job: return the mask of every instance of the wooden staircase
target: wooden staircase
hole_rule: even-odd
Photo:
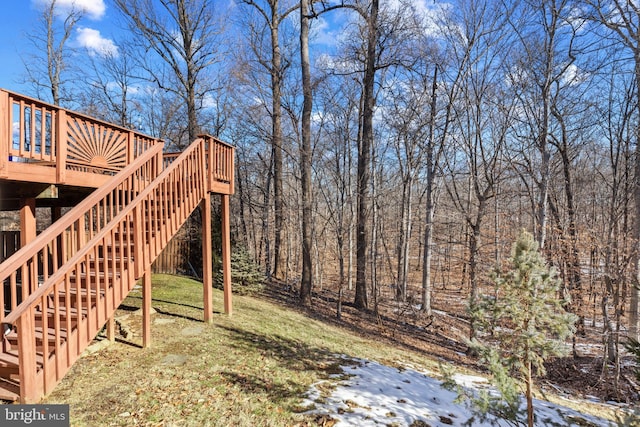
[[[223,195],[223,235],[228,236],[228,195],[233,193],[233,148],[210,136],[201,136],[179,155],[164,156],[161,143],[152,145],[34,239],[0,265],[0,280],[3,284],[0,294],[0,318],[2,337],[0,352],[0,399],[25,403],[36,402],[51,391],[106,324],[108,336],[113,337],[113,313],[141,278],[145,287],[143,307],[148,313],[150,305],[150,269],[152,263],[193,211],[200,205],[203,211],[203,238],[210,237],[210,194],[214,192]],[[210,319],[210,310],[211,267],[205,260],[205,320]],[[228,239],[224,239],[223,259],[229,260]],[[230,284],[226,270],[225,284],[230,296]],[[210,261],[210,245],[206,250]]]

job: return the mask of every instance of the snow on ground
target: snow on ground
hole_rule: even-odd
[[[360,427],[373,426],[423,426],[427,425],[432,427],[461,426],[474,415],[466,403],[455,403],[457,394],[441,387],[441,382],[413,369],[400,369],[387,366],[369,360],[345,358],[344,373],[329,397],[321,397],[321,389],[326,390],[321,383],[314,385],[310,391],[304,405],[313,406],[309,413],[329,416],[338,422],[334,426],[356,426]],[[563,426],[580,425],[607,426],[612,424],[604,419],[582,414],[571,409],[544,401],[534,400],[536,426]],[[487,379],[464,375],[457,375],[453,378],[463,387],[487,387]],[[491,418],[485,423],[474,422],[472,426],[508,426],[507,421]]]

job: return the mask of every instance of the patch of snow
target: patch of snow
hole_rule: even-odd
[[[451,378],[458,384],[464,387],[471,388],[478,388],[479,385],[485,386],[488,385],[488,379],[478,376],[468,375],[455,373]]]
[[[356,426],[385,426],[389,425],[408,426],[419,420],[433,427],[461,426],[474,415],[468,404],[456,402],[457,394],[441,387],[441,382],[409,367],[395,368],[383,365],[377,362],[363,359],[345,359],[343,370],[350,378],[340,381],[329,397],[322,398],[318,387],[320,383],[312,386],[303,405],[314,407],[307,413],[312,414],[328,415],[337,421],[335,427]],[[582,414],[574,410],[544,401],[535,400],[536,426],[553,425],[582,425],[583,420],[599,426],[612,425],[609,421],[596,417]],[[475,389],[488,386],[488,382],[485,378],[467,375],[455,375],[455,381],[463,386]],[[512,424],[490,416],[485,423],[474,422],[473,426],[506,426]]]

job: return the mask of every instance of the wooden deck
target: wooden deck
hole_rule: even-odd
[[[139,279],[143,285],[143,339],[145,347],[150,344],[151,264],[194,210],[200,205],[203,218],[204,321],[211,321],[212,315],[211,193],[220,195],[222,207],[224,302],[225,312],[231,313],[229,197],[234,191],[234,148],[209,135],[202,135],[182,153],[163,154],[163,144],[160,140],[11,92],[0,89],[0,210],[20,210],[20,249],[0,264],[0,322],[4,331],[0,352],[0,399],[34,402],[49,393],[103,326],[113,335],[113,313]],[[50,207],[52,224],[37,235],[35,211],[39,207]]]

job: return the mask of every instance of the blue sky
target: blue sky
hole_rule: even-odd
[[[37,28],[43,29],[39,20],[43,5],[52,0],[0,0],[0,35],[3,41],[0,45],[0,88],[21,93],[29,94],[29,87],[22,84],[26,74],[23,58],[27,59],[34,48],[29,38],[29,32]],[[118,48],[112,40],[117,39],[121,21],[110,0],[55,0],[61,13],[68,12],[71,7],[84,10],[84,16],[77,25],[68,43],[69,47],[82,48],[102,52]],[[348,19],[344,13],[330,13],[314,21],[312,27],[316,50],[312,55],[317,57],[323,52],[331,51],[331,47],[338,41]],[[438,5],[430,0],[415,0],[411,3],[418,13],[428,14],[431,8],[437,9]],[[216,5],[230,10],[237,6],[234,0],[215,0]],[[396,8],[401,6],[400,0],[386,0],[388,6]],[[297,14],[292,14],[290,19],[297,19]]]
[[[16,81],[22,72],[23,68],[20,55],[20,52],[27,49],[27,41],[25,36],[25,32],[36,19],[36,14],[30,3],[26,1],[10,1],[5,0],[2,5],[2,10],[0,16],[0,39],[4,41],[0,45],[0,55],[2,66],[0,69],[0,87],[11,90],[17,87]]]
[[[40,14],[38,8],[47,0],[3,0],[0,10],[0,36],[3,41],[0,45],[0,55],[2,66],[0,70],[0,87],[10,90],[20,92],[23,85],[20,82],[25,74],[25,70],[22,58],[33,49],[31,43],[28,38],[30,30],[37,27]],[[57,0],[62,12],[75,3],[77,7],[85,8],[85,13],[70,41],[76,46],[98,49],[108,47],[110,38],[118,28],[114,26],[114,11],[105,0]]]

